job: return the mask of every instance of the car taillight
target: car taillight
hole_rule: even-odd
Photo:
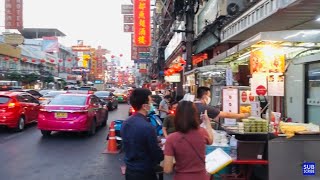
[[[41,97],[37,99],[41,101],[42,100],[46,100],[46,98],[42,97]]]
[[[17,103],[9,103],[8,106],[8,108],[13,108],[17,106]]]
[[[131,107],[131,112],[134,113],[136,111],[132,108]]]
[[[174,114],[176,113],[172,110],[171,109],[170,114]]]

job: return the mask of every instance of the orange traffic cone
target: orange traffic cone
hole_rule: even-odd
[[[112,121],[110,126],[109,133],[109,137],[106,149],[105,150],[103,153],[104,154],[118,154],[120,152],[117,147],[116,137],[115,130],[115,126],[114,128],[115,123],[113,122]]]

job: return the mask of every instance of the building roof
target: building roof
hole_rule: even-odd
[[[20,32],[25,38],[30,39],[42,38],[44,36],[59,36],[57,37],[63,36],[67,36],[64,33],[57,29],[53,28],[25,28],[21,30],[19,30]]]

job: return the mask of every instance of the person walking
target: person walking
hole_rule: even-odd
[[[214,107],[209,105],[211,101],[211,95],[210,88],[206,87],[199,87],[197,90],[197,98],[195,102],[194,102],[198,111],[199,115],[204,112],[206,109],[209,117],[210,118],[216,120],[220,119],[218,118],[222,118],[241,119],[246,118],[250,115],[247,113],[243,113],[237,114],[239,113],[224,112]]]
[[[206,180],[211,177],[207,175],[205,167],[205,145],[212,144],[213,140],[213,131],[211,126],[210,121],[207,115],[203,115],[203,118],[202,118],[206,128],[200,127],[199,118],[196,107],[193,102],[187,101],[181,101],[178,105],[176,115],[174,121],[175,127],[177,132],[170,134],[166,140],[164,152],[165,156],[163,165],[165,173],[171,173],[173,170],[174,160],[175,162],[175,169],[174,180]]]
[[[169,105],[171,98],[171,96],[169,95],[165,95],[167,96],[164,96],[163,100],[160,102],[159,107],[160,118],[163,123],[164,119],[165,118],[168,116],[169,112]]]
[[[123,143],[125,155],[124,159],[126,166],[126,171],[125,176],[126,180],[157,180],[156,172],[156,168],[159,163],[163,160],[163,152],[159,146],[158,141],[154,127],[148,121],[147,116],[152,106],[151,90],[146,89],[136,88],[132,93],[130,97],[130,101],[131,105],[137,113],[129,117],[123,124],[121,131],[121,136],[123,139]]]
[[[173,101],[175,102],[171,103],[171,111],[175,112],[173,113],[171,113],[164,119],[162,127],[163,134],[165,138],[167,138],[169,134],[170,134],[176,131],[175,129],[174,120],[176,110],[178,103],[179,102]]]

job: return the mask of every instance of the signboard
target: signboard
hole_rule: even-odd
[[[239,106],[238,99],[239,101],[238,94],[238,89],[232,88],[225,88],[227,89],[223,89],[223,111],[225,112],[234,113],[238,113]],[[235,125],[236,123],[236,119],[232,119],[227,118],[223,119],[226,120],[223,122],[227,125]]]
[[[269,74],[268,77],[268,95],[271,96],[284,96],[284,75],[281,73],[276,73],[272,74]]]
[[[14,57],[19,58],[21,57],[21,49],[19,47],[15,47],[7,44],[0,44],[0,54],[3,55]]]
[[[134,32],[134,25],[132,24],[124,24],[124,32]]]
[[[23,0],[5,0],[5,29],[23,29]]]
[[[124,18],[123,22],[124,20],[124,23],[134,23],[134,19],[133,15],[125,15],[123,16]]]
[[[90,51],[91,50],[91,46],[83,46],[77,45],[79,46],[72,46],[72,51],[77,52],[81,52]]]
[[[59,52],[59,47],[58,38],[56,37],[43,37],[42,46],[42,50],[46,52],[52,53],[55,52]]]
[[[146,59],[150,57],[150,52],[139,52],[139,55],[140,59]]]
[[[133,8],[134,10],[133,6],[134,5],[121,5],[121,14],[133,14]]]
[[[256,73],[283,73],[285,70],[285,55],[278,48],[274,47],[263,47],[262,49],[254,51],[251,51],[250,56],[250,70],[251,74]]]
[[[150,24],[150,0],[134,0],[134,44],[137,46],[150,46],[151,44]]]
[[[150,52],[150,47],[138,47],[134,45],[134,36],[132,33],[131,38],[131,59],[135,61],[142,60],[144,59],[142,57],[141,59],[139,53],[142,52]],[[148,60],[147,60],[148,62],[150,61]]]
[[[12,45],[19,45],[23,43],[24,41],[24,37],[22,35],[18,34],[4,34],[4,43]]]
[[[251,80],[251,90],[252,96],[263,96],[267,95],[267,78],[265,73],[254,73]]]
[[[166,76],[164,77],[166,82],[180,82],[180,73],[175,73],[177,74],[174,74],[170,76]]]
[[[150,63],[153,61],[150,59],[141,59],[137,60],[134,60],[134,63],[140,64],[141,63]]]
[[[167,60],[171,54],[172,54],[182,41],[186,40],[185,39],[184,33],[175,33],[170,41],[167,46],[165,50],[165,60]]]
[[[139,69],[140,74],[141,73],[145,73],[143,74],[147,73],[147,69]]]

